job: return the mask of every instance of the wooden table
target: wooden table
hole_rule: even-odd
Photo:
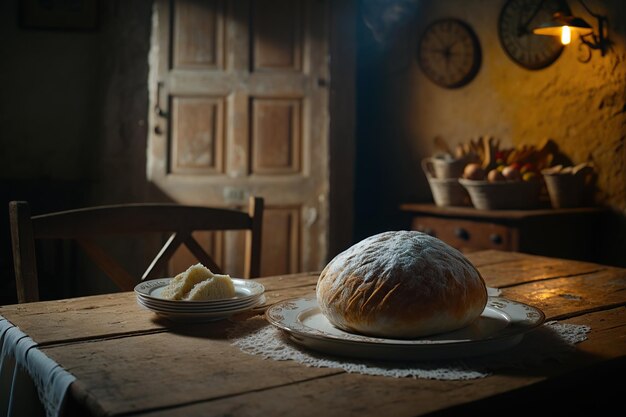
[[[0,313],[39,343],[40,349],[78,378],[70,388],[70,412],[79,415],[186,416],[235,415],[360,416],[474,415],[479,412],[503,415],[549,412],[566,415],[590,412],[595,415],[612,407],[623,410],[623,376],[626,369],[626,270],[602,265],[491,250],[471,253],[467,256],[479,269],[490,286],[502,288],[503,296],[542,308],[549,320],[592,326],[588,339],[576,345],[576,351],[560,362],[548,361],[519,369],[503,369],[485,378],[462,381],[448,381],[350,374],[338,369],[308,367],[293,361],[274,361],[243,353],[226,338],[226,330],[245,317],[204,324],[171,326],[137,306],[133,292],[0,307]],[[317,272],[258,279],[266,286],[268,304],[291,297],[312,294],[316,283]]]

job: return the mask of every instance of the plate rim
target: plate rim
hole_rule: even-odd
[[[498,336],[475,340],[441,341],[429,340],[428,343],[409,343],[417,339],[398,339],[379,338],[373,336],[354,334],[357,336],[362,336],[373,340],[369,341],[362,341],[337,337],[333,335],[325,336],[317,334],[300,331],[296,329],[290,328],[274,319],[271,315],[274,310],[290,302],[299,301],[310,301],[315,303],[315,305],[299,312],[299,316],[314,308],[320,308],[317,304],[317,300],[315,296],[300,297],[293,297],[283,300],[272,305],[267,308],[264,315],[267,321],[274,326],[292,335],[328,342],[361,346],[368,347],[384,347],[404,349],[430,349],[446,347],[455,347],[473,345],[479,345],[487,343],[494,343],[521,336],[545,323],[546,318],[545,314],[541,309],[519,301],[513,300],[500,296],[489,296],[487,301],[494,301],[503,300],[508,303],[518,304],[534,311],[539,316],[531,325],[516,327],[514,331],[503,329],[502,334]],[[393,341],[395,340],[399,343],[387,342],[381,342],[386,341]],[[374,340],[380,339],[381,343]]]
[[[153,310],[164,311],[168,311],[186,313],[222,311],[237,310],[247,306],[256,305],[264,295],[260,295],[260,296],[252,298],[241,303],[233,304],[229,304],[214,306],[209,305],[199,306],[186,304],[182,305],[178,304],[165,305],[161,304],[155,304],[154,300],[141,297],[137,297],[137,301],[141,304]]]
[[[165,317],[175,317],[180,319],[208,318],[224,318],[250,310],[262,305],[267,301],[265,295],[263,295],[253,303],[245,307],[229,311],[213,311],[209,312],[195,311],[170,312],[166,311],[156,310],[142,303],[137,299],[137,303],[143,308],[150,311],[155,314]]]
[[[134,288],[134,293],[143,297],[174,304],[189,304],[193,305],[210,304],[217,304],[231,301],[238,301],[259,296],[265,293],[265,288],[263,284],[250,280],[252,279],[231,278],[235,286],[246,287],[250,288],[253,290],[251,294],[241,297],[237,297],[223,298],[211,300],[170,300],[163,298],[150,295],[147,290],[151,290],[165,286],[174,278],[172,277],[164,277],[145,281],[138,283]]]

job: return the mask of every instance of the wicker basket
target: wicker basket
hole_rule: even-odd
[[[434,202],[438,206],[471,206],[470,196],[468,194],[465,188],[460,184],[458,179],[441,179],[429,178],[428,180]]]
[[[461,177],[467,161],[466,159],[446,159],[438,157],[433,157],[429,158],[425,158],[422,162],[422,165],[428,165],[425,171],[435,178],[440,179],[457,179]]]
[[[471,206],[470,198],[466,190],[459,182],[459,178],[447,178],[443,179],[435,178],[435,172],[430,158],[427,158],[422,161],[422,167],[426,175],[434,201],[437,206]]]
[[[460,184],[468,191],[473,206],[477,209],[489,210],[502,209],[528,209],[539,208],[541,204],[540,200],[541,182],[537,181],[509,181],[493,182],[463,179],[459,179]]]
[[[544,173],[543,175],[552,208],[571,208],[589,206],[595,205],[594,198],[594,191],[596,176],[595,171],[587,171],[589,172],[576,175],[571,173],[564,174],[558,173]]]

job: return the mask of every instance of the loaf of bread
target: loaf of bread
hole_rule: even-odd
[[[316,289],[317,298],[321,311],[334,326],[348,332],[388,338],[415,338],[452,331],[464,327],[480,316],[486,306],[487,292],[485,283],[480,273],[464,255],[441,240],[417,231],[389,231],[372,236],[357,243],[332,259],[320,274]]]
[[[202,264],[199,263],[190,267],[184,272],[179,274],[175,277],[165,286],[161,292],[161,297],[170,300],[210,300],[215,299],[230,298],[236,295],[233,281],[229,275],[214,274]]]

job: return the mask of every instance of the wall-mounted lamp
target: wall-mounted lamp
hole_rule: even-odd
[[[611,43],[608,38],[608,17],[592,12],[583,0],[578,0],[588,13],[596,19],[598,28],[597,35],[594,31],[593,27],[581,17],[573,16],[568,13],[558,11],[554,13],[552,21],[539,26],[533,29],[533,33],[538,35],[559,36],[563,45],[567,45],[571,42],[573,34],[578,34],[581,43],[579,47],[588,47],[588,54],[583,58],[578,58],[584,62],[590,61],[591,55],[591,50],[600,50],[603,57],[606,53]]]

